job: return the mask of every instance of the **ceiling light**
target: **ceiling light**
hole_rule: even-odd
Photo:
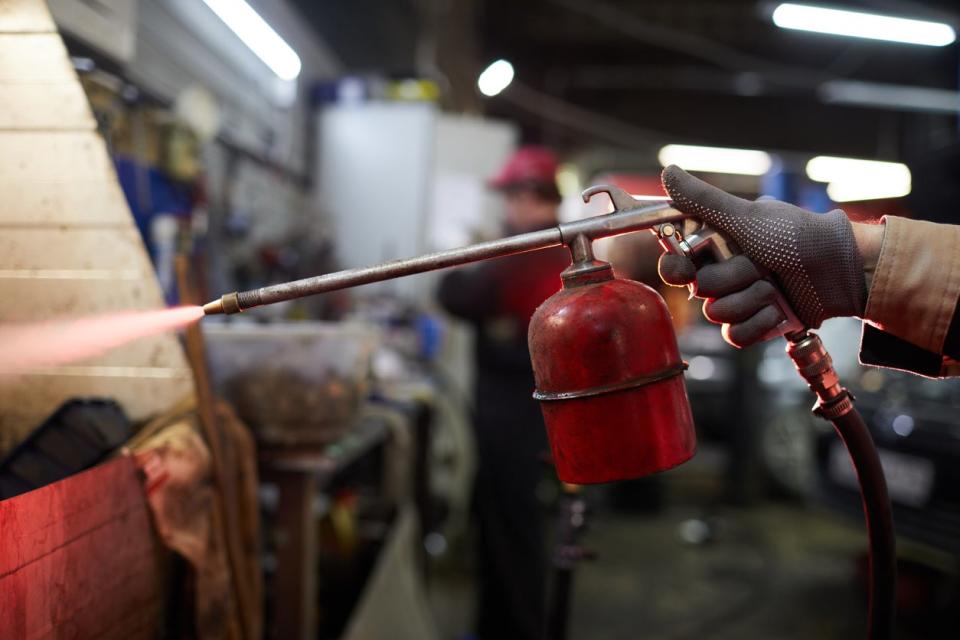
[[[779,4],[773,13],[773,21],[778,27],[836,35],[932,46],[945,46],[954,42],[956,38],[955,30],[948,24],[867,13],[790,3]]]
[[[849,104],[868,107],[906,111],[921,111],[954,115],[960,112],[960,91],[908,85],[898,85],[846,80],[831,80],[821,84],[817,91],[820,98],[827,103]]]
[[[903,197],[911,192],[912,177],[909,168],[905,164],[848,158],[824,156],[818,156],[807,162],[806,173],[811,180],[828,183],[827,193],[834,202],[844,202]]]
[[[477,84],[479,91],[484,95],[488,97],[496,96],[510,85],[514,77],[514,69],[511,63],[503,59],[499,59],[490,64],[478,77]]]
[[[764,151],[740,149],[670,144],[663,147],[659,150],[658,158],[662,166],[675,164],[686,170],[741,175],[764,175],[770,170],[772,163],[770,155]]]
[[[242,42],[280,78],[289,81],[298,77],[302,67],[300,57],[255,10],[243,0],[204,0],[205,4],[238,36]]]

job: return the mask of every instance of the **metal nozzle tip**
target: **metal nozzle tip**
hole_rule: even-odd
[[[218,299],[207,303],[203,306],[203,310],[205,315],[210,315],[223,314],[224,312],[223,304],[221,299]]]
[[[223,295],[220,299],[209,302],[203,306],[205,315],[226,314],[228,315],[242,312],[244,310],[240,307],[238,291]]]

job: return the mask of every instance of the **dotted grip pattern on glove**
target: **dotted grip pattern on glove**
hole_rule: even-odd
[[[774,200],[748,201],[731,195],[692,176],[675,165],[663,170],[663,184],[678,210],[696,217],[734,241],[748,258],[774,274],[797,315],[806,326],[817,329],[829,317],[862,315],[867,295],[862,259],[857,248],[851,224],[842,210],[835,210],[825,214],[814,214],[787,203]]]

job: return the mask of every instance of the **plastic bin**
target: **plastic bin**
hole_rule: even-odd
[[[212,383],[216,391],[234,405],[239,415],[251,428],[262,442],[274,444],[322,444],[339,438],[351,425],[368,391],[372,357],[379,343],[379,331],[367,325],[311,322],[261,324],[209,324],[204,327]]]

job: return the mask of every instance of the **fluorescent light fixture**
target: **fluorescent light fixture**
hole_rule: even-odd
[[[903,197],[911,192],[912,177],[909,168],[905,164],[828,156],[817,156],[809,161],[806,166],[806,173],[811,180],[828,183],[827,193],[834,202],[844,202]]]
[[[728,174],[760,176],[766,174],[773,164],[770,155],[764,151],[740,149],[669,144],[659,150],[658,158],[662,166],[675,164],[686,170]]]
[[[931,46],[947,46],[957,39],[954,29],[949,24],[881,15],[876,14],[789,3],[782,3],[774,11],[772,17],[774,24],[782,28],[861,38]]]
[[[282,80],[294,80],[299,76],[302,66],[299,56],[255,10],[244,0],[203,0],[206,5],[226,24],[243,43]]]
[[[479,91],[484,95],[488,97],[496,96],[510,85],[514,77],[514,69],[511,63],[503,59],[499,59],[490,64],[478,77],[477,84]]]
[[[905,111],[915,111],[952,114],[960,113],[960,91],[905,85],[895,85],[846,80],[832,80],[822,83],[818,89],[818,95],[825,103],[850,104],[875,108]]]

